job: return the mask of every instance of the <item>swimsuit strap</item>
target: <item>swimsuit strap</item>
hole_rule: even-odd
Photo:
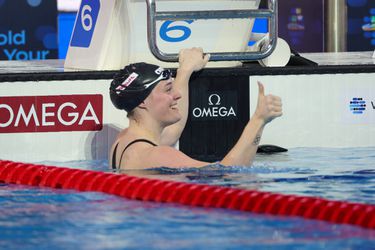
[[[116,156],[118,145],[120,143],[117,143],[114,149],[112,157],[112,169],[117,169],[116,164]]]
[[[139,142],[143,142],[148,143],[154,146],[156,146],[158,145],[149,140],[145,139],[136,139],[128,144],[123,151],[120,157],[119,168],[121,165],[121,163],[124,152],[132,145],[135,143]],[[113,169],[117,169],[116,164],[116,153],[118,144],[117,144],[114,150],[114,151],[112,159],[112,167]]]

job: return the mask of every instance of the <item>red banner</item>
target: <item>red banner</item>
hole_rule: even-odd
[[[36,132],[49,132],[72,131],[97,131],[102,129],[103,123],[103,99],[102,95],[60,95],[56,96],[28,96],[6,97],[0,97],[0,133],[13,133]]]

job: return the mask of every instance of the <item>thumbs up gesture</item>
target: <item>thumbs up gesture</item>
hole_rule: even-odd
[[[271,121],[275,118],[280,117],[282,114],[282,102],[280,97],[271,95],[265,95],[264,91],[264,87],[262,83],[258,82],[259,93],[258,94],[258,100],[257,107],[255,111],[254,116],[264,121],[265,125]]]

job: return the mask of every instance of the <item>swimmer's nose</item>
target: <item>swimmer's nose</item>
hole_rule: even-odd
[[[174,99],[177,100],[181,98],[182,97],[180,91],[176,90],[174,92]]]

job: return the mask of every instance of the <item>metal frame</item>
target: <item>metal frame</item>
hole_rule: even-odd
[[[157,34],[156,27],[156,21],[167,20],[183,20],[190,19],[188,20],[207,19],[228,19],[261,18],[267,18],[269,21],[269,44],[260,48],[260,51],[250,52],[222,52],[218,53],[214,52],[210,52],[210,61],[244,61],[259,60],[267,57],[272,53],[276,46],[278,30],[278,5],[277,0],[268,0],[268,10],[228,10],[206,11],[192,11],[156,12],[156,5],[155,0],[146,0],[147,6],[147,32],[149,49],[156,58],[162,61],[169,62],[178,62],[178,54],[168,53],[164,53],[158,49],[156,35]]]

